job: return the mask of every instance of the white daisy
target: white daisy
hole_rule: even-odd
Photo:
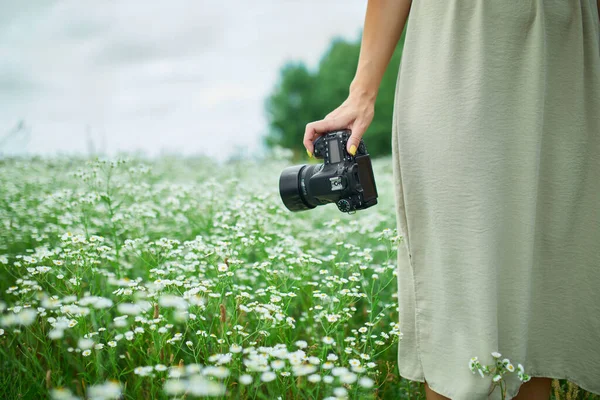
[[[194,375],[188,379],[187,391],[194,396],[198,397],[205,396],[213,397],[216,396],[221,396],[225,394],[226,388],[223,384],[218,382],[209,380],[201,375]]]
[[[302,376],[311,374],[317,371],[317,367],[313,365],[307,364],[300,364],[298,365],[293,365],[292,368],[293,372],[295,376]]]
[[[333,338],[329,336],[325,336],[322,338],[322,342],[326,344],[335,345],[335,342]]]
[[[120,398],[122,391],[121,384],[116,381],[109,381],[102,384],[90,386],[88,390],[88,394],[91,399],[100,399],[105,400],[112,399],[116,399]]]
[[[233,343],[230,347],[230,352],[235,353],[240,353],[243,349],[242,347],[237,344]]]
[[[371,379],[367,377],[361,377],[358,382],[358,384],[362,387],[366,388],[370,388],[373,387],[374,383],[375,382]]]
[[[331,369],[335,366],[334,365],[331,361],[326,361],[326,362],[322,364],[322,368],[325,369]]]
[[[182,394],[186,391],[187,387],[187,382],[188,381],[184,380],[174,379],[176,380],[169,380],[164,384],[163,389],[167,394],[172,395],[178,395]]]
[[[309,356],[308,359],[309,363],[314,364],[312,365],[317,365],[321,363],[320,359],[319,358],[314,356]]]
[[[221,272],[225,272],[229,269],[228,268],[227,264],[222,263],[218,265],[218,271]]]
[[[357,379],[357,375],[351,372],[347,372],[349,373],[345,373],[339,376],[339,379],[341,383],[350,384],[354,383]]]
[[[80,348],[82,350],[86,350],[92,348],[93,344],[94,346],[94,342],[92,339],[80,338],[78,341],[78,348]]]
[[[286,364],[285,363],[283,360],[275,360],[271,362],[271,366],[274,370],[278,370],[284,368]]]
[[[348,362],[351,366],[356,367],[361,365],[361,364],[360,360],[356,359],[350,359]]]
[[[271,371],[266,371],[261,374],[261,381],[266,382],[270,382],[276,379],[276,374]]]

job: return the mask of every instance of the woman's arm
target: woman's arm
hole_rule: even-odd
[[[371,100],[375,101],[381,80],[404,28],[409,12],[412,0],[368,0],[358,65],[356,74],[350,86],[350,91],[366,96]]]
[[[306,125],[303,143],[310,157],[314,149],[313,142],[317,137],[324,133],[340,129],[351,129],[352,134],[347,143],[347,151],[354,155],[361,139],[373,118],[375,101],[383,75],[404,28],[409,12],[412,0],[368,0],[357,70],[349,89],[349,95],[345,102],[330,113],[322,120],[311,122]]]

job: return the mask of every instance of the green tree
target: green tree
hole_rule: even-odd
[[[278,145],[292,150],[297,160],[306,155],[302,141],[305,126],[309,122],[323,118],[331,111],[339,106],[348,97],[348,90],[356,70],[360,51],[361,35],[354,41],[347,41],[341,38],[334,38],[320,61],[316,71],[312,72],[301,62],[288,62],[281,68],[280,77],[271,94],[264,102],[269,125],[269,132],[264,138],[264,142],[267,147]],[[368,150],[373,158],[391,154],[391,133],[394,97],[396,82],[404,40],[404,32],[382,79],[376,103],[374,119],[363,137]]]
[[[266,102],[270,130],[265,139],[265,143],[269,148],[278,145],[296,151],[301,148],[302,143],[298,146],[300,128],[306,125],[307,121],[314,119],[315,113],[315,108],[311,103],[314,96],[315,77],[309,72],[304,64],[300,63],[288,63],[282,68],[280,82]]]

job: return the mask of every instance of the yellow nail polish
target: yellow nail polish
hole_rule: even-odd
[[[307,155],[308,153],[309,158],[313,158],[313,156],[311,152],[307,149],[306,148]]]
[[[351,145],[349,152],[354,156],[356,153],[356,151],[357,149],[355,145]]]

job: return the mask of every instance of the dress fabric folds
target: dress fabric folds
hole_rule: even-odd
[[[516,370],[504,375],[508,400],[516,396],[521,384],[516,372],[519,363],[529,376],[568,379],[587,391],[600,395],[600,19],[596,0],[413,0],[407,22],[405,43],[396,86],[392,139],[397,228],[403,239],[398,245],[399,324],[402,335],[398,352],[399,375],[410,380],[427,381],[432,390],[455,400],[487,399],[493,377],[471,372],[468,361],[476,356],[483,365],[494,365],[493,351],[510,360]],[[489,398],[500,399],[500,387]]]

